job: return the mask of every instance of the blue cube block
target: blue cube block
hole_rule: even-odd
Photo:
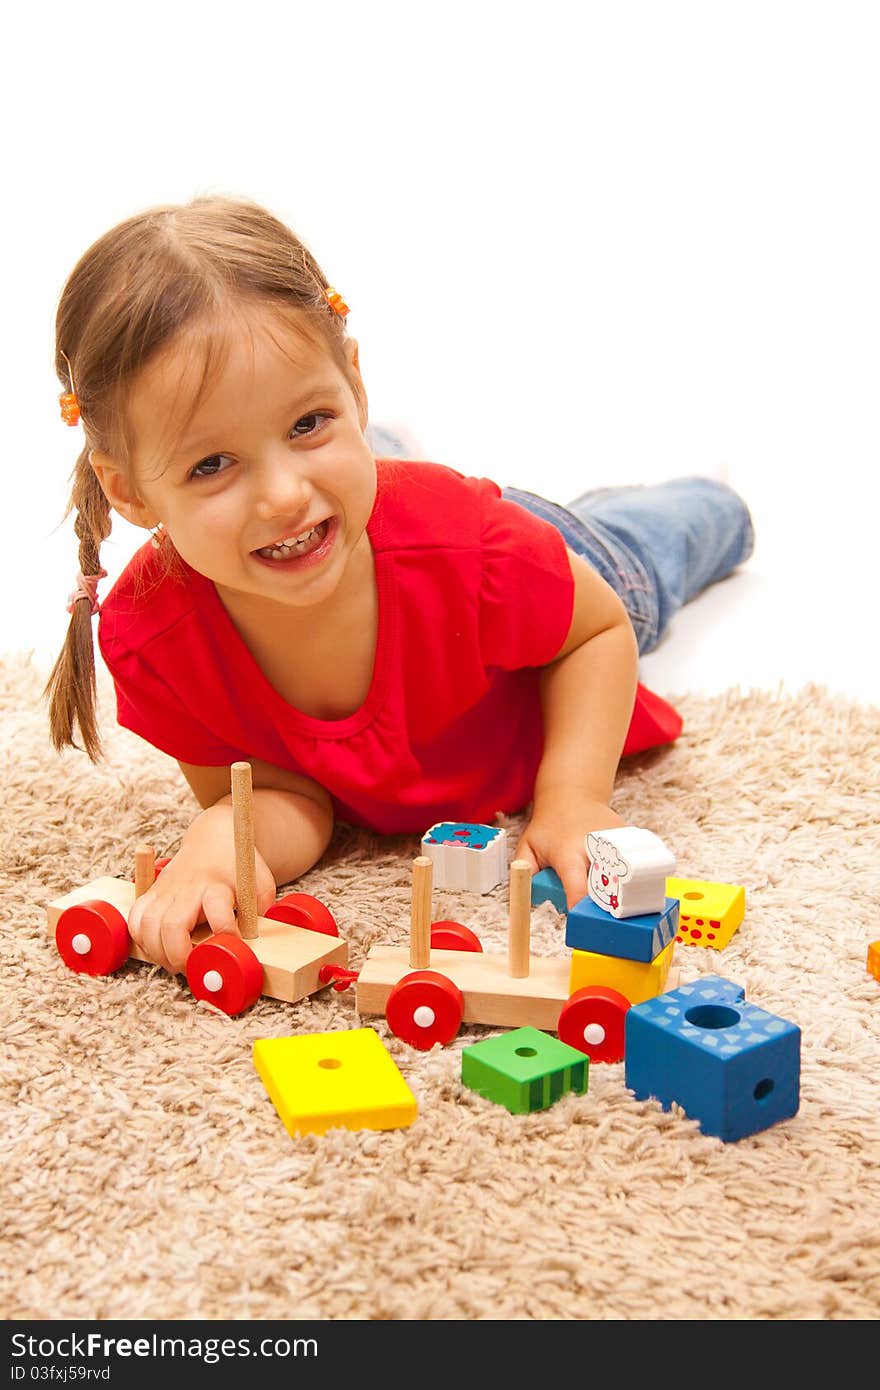
[[[546,901],[550,901],[556,910],[564,915],[567,911],[567,902],[562,883],[556,871],[551,868],[544,868],[533,875],[531,882],[531,905],[536,906]]]
[[[754,1134],[796,1114],[799,1107],[800,1055],[800,1028],[744,1000],[742,988],[712,975],[629,1008],[625,1023],[625,1083],[638,1099],[656,1098],[667,1111],[675,1101],[689,1117],[698,1121],[703,1132],[729,1142]]]
[[[650,962],[676,937],[679,921],[679,899],[667,897],[664,911],[619,919],[599,907],[588,894],[567,911],[565,941],[572,949],[594,952],[631,960]]]

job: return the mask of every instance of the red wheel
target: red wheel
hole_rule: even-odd
[[[89,900],[69,907],[62,912],[56,925],[55,934],[56,945],[65,964],[73,971],[94,976],[114,973],[128,958],[130,950],[130,939],[125,918],[114,906],[101,900]]]
[[[471,929],[464,925],[450,920],[443,920],[432,924],[430,930],[430,947],[438,949],[447,949],[477,952],[482,952],[483,948],[479,938]]]
[[[277,920],[331,936],[339,936],[337,924],[329,909],[317,899],[305,893],[294,892],[285,895],[276,901],[264,915],[267,919]]]
[[[456,985],[446,977],[434,971],[424,970],[410,973],[393,986],[386,1003],[386,1019],[394,1035],[419,1050],[428,1051],[437,1042],[445,1045],[457,1034],[463,1015],[463,997]]]
[[[630,1005],[626,997],[614,989],[601,986],[591,986],[577,991],[563,1004],[556,1031],[560,1040],[586,1054],[592,1062],[617,1062],[623,1060],[625,1047],[625,1017]]]
[[[261,996],[263,984],[263,968],[247,942],[232,933],[218,933],[204,940],[193,948],[187,960],[186,973],[189,986],[195,998],[210,1002],[232,1017],[250,1007]]]

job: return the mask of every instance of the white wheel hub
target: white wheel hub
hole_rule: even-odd
[[[589,1045],[594,1046],[600,1045],[605,1041],[606,1035],[606,1031],[602,1025],[598,1023],[591,1023],[586,1026],[583,1032],[584,1041]]]
[[[223,978],[219,971],[215,970],[210,970],[205,972],[203,979],[203,985],[206,990],[212,993],[219,992],[223,986]]]
[[[77,933],[71,940],[71,944],[72,948],[78,955],[83,956],[87,955],[91,949],[91,941],[87,934],[83,933]]]
[[[413,1021],[416,1026],[422,1029],[428,1029],[435,1023],[435,1011],[429,1005],[421,1005],[414,1010],[413,1017]]]

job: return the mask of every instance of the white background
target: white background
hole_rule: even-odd
[[[214,191],[255,197],[296,227],[350,303],[374,419],[404,422],[432,459],[565,501],[588,486],[725,470],[753,507],[759,542],[750,565],[679,615],[669,641],[643,664],[643,678],[663,693],[819,683],[880,703],[876,632],[880,329],[880,6],[870,3],[661,3],[488,3],[363,3],[111,4],[82,0],[9,13],[4,41],[2,104],[5,186],[2,362],[4,518],[2,650],[52,654],[62,638],[77,555],[69,526],[59,527],[78,436],[59,422],[52,360],[54,311],[63,281],[82,251],[111,225],[143,207]],[[132,549],[134,533],[121,526],[103,555],[112,579]]]

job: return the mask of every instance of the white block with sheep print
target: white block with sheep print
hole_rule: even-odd
[[[662,839],[650,830],[634,826],[625,826],[590,833],[585,838],[585,845],[590,864],[588,884],[589,895],[598,906],[617,919],[663,911],[666,904],[666,879],[675,872],[676,858]]]

